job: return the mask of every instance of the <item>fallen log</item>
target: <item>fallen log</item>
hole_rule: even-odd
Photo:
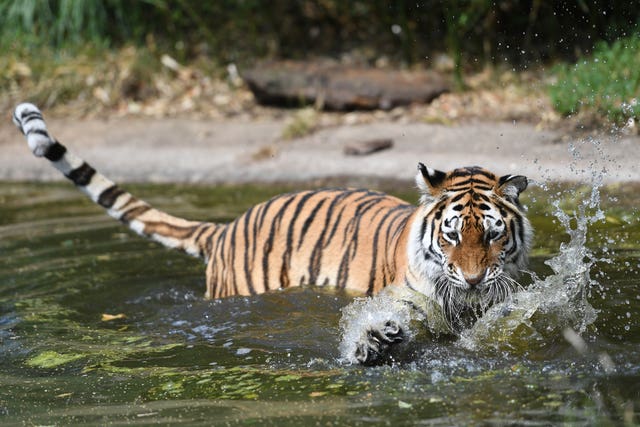
[[[264,105],[298,107],[311,104],[326,110],[367,110],[380,109],[387,110],[400,106],[416,103],[428,103],[443,93],[448,92],[450,87],[447,78],[434,71],[387,70],[374,68],[354,67],[331,64],[287,61],[262,65],[246,71],[241,75],[259,103]]]

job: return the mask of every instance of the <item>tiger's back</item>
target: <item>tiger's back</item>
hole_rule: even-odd
[[[211,230],[202,236],[210,257],[207,261],[207,297],[214,298],[235,295],[251,295],[281,288],[306,285],[333,286],[365,292],[370,294],[395,281],[402,266],[398,264],[398,252],[406,224],[415,207],[394,197],[381,193],[364,190],[323,189],[281,195],[251,208],[244,214],[228,225]]]

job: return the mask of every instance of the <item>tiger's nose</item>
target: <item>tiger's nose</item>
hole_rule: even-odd
[[[474,287],[480,283],[484,279],[486,272],[486,270],[485,270],[481,272],[481,273],[473,275],[464,275],[465,280],[469,286]]]

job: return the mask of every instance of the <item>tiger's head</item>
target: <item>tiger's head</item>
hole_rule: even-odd
[[[416,219],[412,226],[409,247],[409,259],[415,283],[409,283],[417,290],[436,299],[441,305],[448,320],[453,324],[460,323],[463,314],[470,311],[476,314],[483,312],[490,306],[505,299],[518,285],[513,278],[525,267],[532,236],[532,228],[519,201],[519,194],[526,189],[528,182],[526,177],[518,175],[508,175],[499,177],[483,168],[475,167],[460,168],[447,173],[428,168],[420,162],[416,182],[422,194]]]

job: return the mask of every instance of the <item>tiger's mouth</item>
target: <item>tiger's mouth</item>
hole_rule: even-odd
[[[484,280],[474,287],[443,275],[436,282],[435,293],[442,308],[446,319],[454,333],[470,326],[492,306],[506,300],[521,287],[515,280],[505,274],[501,274],[495,277]]]

